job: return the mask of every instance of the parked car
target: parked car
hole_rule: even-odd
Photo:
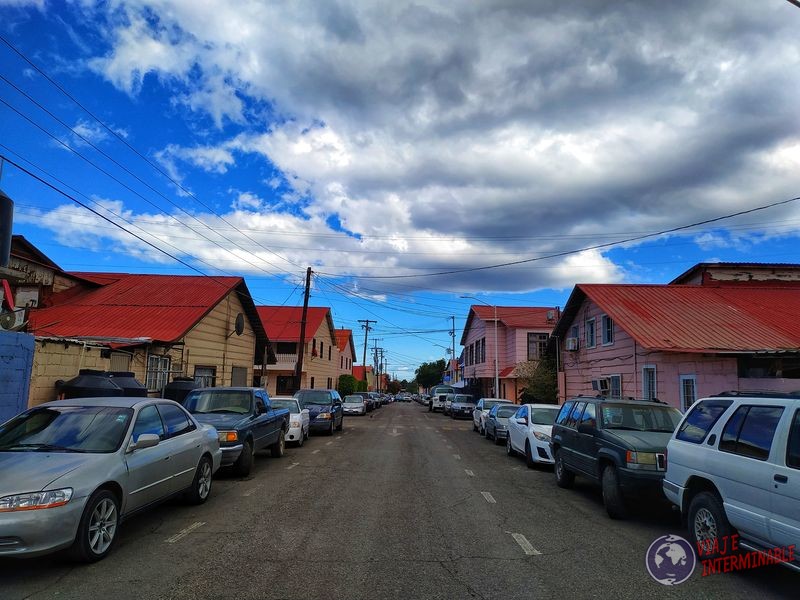
[[[366,403],[366,408],[367,412],[372,412],[375,408],[375,401],[370,392],[355,392],[354,395],[358,395],[363,397]]]
[[[452,399],[448,412],[453,419],[462,418],[472,418],[476,404],[472,395],[462,394],[455,394]]]
[[[508,434],[508,421],[516,412],[518,408],[517,405],[511,404],[499,403],[491,408],[485,420],[484,428],[486,439],[494,440],[495,444],[504,444]]]
[[[518,452],[525,456],[527,467],[532,468],[536,463],[547,464],[554,464],[550,448],[551,436],[554,422],[561,408],[555,405],[539,404],[526,404],[519,407],[516,413],[508,419],[507,454],[511,456]]]
[[[217,430],[200,422],[174,401],[136,397],[62,399],[36,406],[0,425],[0,556],[34,556],[67,549],[74,559],[90,563],[104,558],[113,548],[121,521],[136,512],[179,494],[193,504],[204,503],[210,495],[213,474],[220,466],[222,457]]]
[[[483,435],[485,429],[484,422],[491,408],[498,403],[503,403],[512,404],[511,401],[502,399],[490,398],[481,398],[478,401],[473,412],[473,431],[476,431]]]
[[[601,485],[605,507],[610,518],[624,518],[627,514],[627,502],[628,497],[650,495],[654,498],[663,498],[661,491],[666,464],[666,445],[681,418],[681,413],[676,409],[654,401],[614,400],[602,397],[587,397],[579,396],[563,404],[552,431],[552,453],[555,463],[556,483],[563,488],[571,487],[577,474]]]
[[[295,398],[286,396],[270,397],[273,408],[289,409],[289,426],[284,436],[285,442],[293,442],[299,447],[303,445],[305,440],[309,439],[310,431],[310,419],[308,409],[303,409]]]
[[[343,417],[344,413],[341,398],[337,390],[325,389],[304,389],[296,392],[294,396],[300,403],[301,407],[309,410],[311,432],[324,432],[332,436],[335,430],[341,431],[343,427]]]
[[[707,557],[716,555],[714,541],[721,549],[734,533],[739,535],[739,546],[746,549],[766,551],[793,546],[800,549],[800,395],[739,393],[734,395],[725,394],[697,401],[686,414],[668,444],[668,465],[662,488],[668,499],[677,506],[688,524],[688,532],[692,542],[705,548]],[[794,568],[800,571],[800,558],[795,550]]]
[[[438,385],[431,389],[430,397],[428,405],[429,412],[433,412],[444,409],[444,404],[447,394],[455,393],[455,388],[448,385]]]
[[[343,403],[343,410],[345,414],[349,414],[366,415],[367,411],[367,401],[361,396],[353,394],[345,396]]]
[[[442,413],[449,416],[450,412],[450,408],[452,404],[454,398],[456,394],[454,393],[450,393],[445,396]]]

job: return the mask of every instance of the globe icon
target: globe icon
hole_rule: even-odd
[[[648,549],[646,556],[646,565],[649,573],[657,581],[663,585],[672,586],[682,583],[688,579],[694,571],[696,564],[694,549],[686,539],[676,535],[665,535],[654,540]]]

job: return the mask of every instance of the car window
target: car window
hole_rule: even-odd
[[[327,405],[331,404],[331,396],[330,392],[324,391],[302,390],[295,393],[294,397],[299,400],[300,404],[304,407],[308,405]]]
[[[252,412],[252,395],[250,391],[244,390],[231,390],[208,389],[191,391],[182,404],[192,414],[215,413],[231,413],[246,414]]]
[[[525,406],[521,406],[514,415],[514,419],[527,419],[528,412],[528,408]]]
[[[505,406],[502,405],[498,407],[496,415],[497,418],[509,418],[517,412],[516,408],[513,405]]]
[[[564,424],[568,417],[575,402],[569,401],[562,406],[555,423]]]
[[[738,408],[726,424],[719,447],[721,451],[729,452],[763,461],[768,459],[775,432],[785,408],[778,406],[753,406],[743,405]]]
[[[602,427],[607,429],[662,432],[673,433],[682,415],[675,408],[647,402],[637,404],[626,404],[604,403],[601,408],[601,419]]]
[[[591,427],[596,427],[596,408],[594,403],[588,403],[581,418],[580,423]]]
[[[702,443],[705,439],[708,433],[727,408],[731,406],[732,400],[711,399],[699,402],[690,412],[684,420],[679,429],[676,439],[693,443]]]
[[[164,404],[159,404],[158,409],[166,426],[167,433],[167,437],[174,437],[191,431],[194,427],[184,411],[176,406]]]
[[[157,434],[162,441],[165,437],[165,429],[159,413],[154,404],[143,408],[138,415],[134,427],[132,440],[137,441],[140,434]]]
[[[538,425],[551,425],[553,424],[558,413],[558,409],[554,407],[552,408],[536,408],[531,410],[531,423]]]
[[[586,402],[577,402],[574,406],[566,422],[565,421],[565,425],[569,427],[575,427],[580,418],[581,414],[583,410],[586,405]]]
[[[796,410],[793,421],[791,425],[787,446],[786,465],[792,468],[800,469],[800,410]]]

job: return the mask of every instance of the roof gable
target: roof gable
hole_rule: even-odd
[[[351,359],[354,361],[356,360],[355,350],[352,330],[348,329],[337,329],[335,332],[337,347],[340,352],[345,351],[349,343]]]
[[[495,309],[498,322],[509,328],[532,329],[538,329],[549,332],[553,329],[560,315],[558,307],[524,307],[502,306],[472,305],[461,337],[460,344],[464,345],[474,317],[486,322],[495,320]]]
[[[258,306],[257,311],[271,341],[299,341],[303,307],[273,306]],[[336,343],[332,318],[329,307],[308,307],[304,343],[315,337],[323,322],[327,319],[331,335],[331,342]]]

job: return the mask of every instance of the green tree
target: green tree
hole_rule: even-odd
[[[344,374],[339,377],[337,390],[342,397],[352,394],[357,391],[358,381],[355,377],[349,374]]]
[[[520,399],[523,403],[548,403],[557,404],[558,393],[557,376],[554,359],[550,356],[546,356],[537,361],[529,361],[518,364],[515,369],[519,382],[523,388]]]
[[[396,394],[401,390],[402,386],[401,387],[401,382],[396,380],[391,380],[388,384],[388,393],[392,394]]]
[[[361,392],[367,392],[368,390],[368,385],[367,381],[363,380],[357,380],[357,387],[356,391]]]
[[[428,388],[441,382],[442,380],[443,374],[447,367],[445,359],[441,359],[433,362],[424,362],[416,369],[415,373],[417,382],[421,387]]]

